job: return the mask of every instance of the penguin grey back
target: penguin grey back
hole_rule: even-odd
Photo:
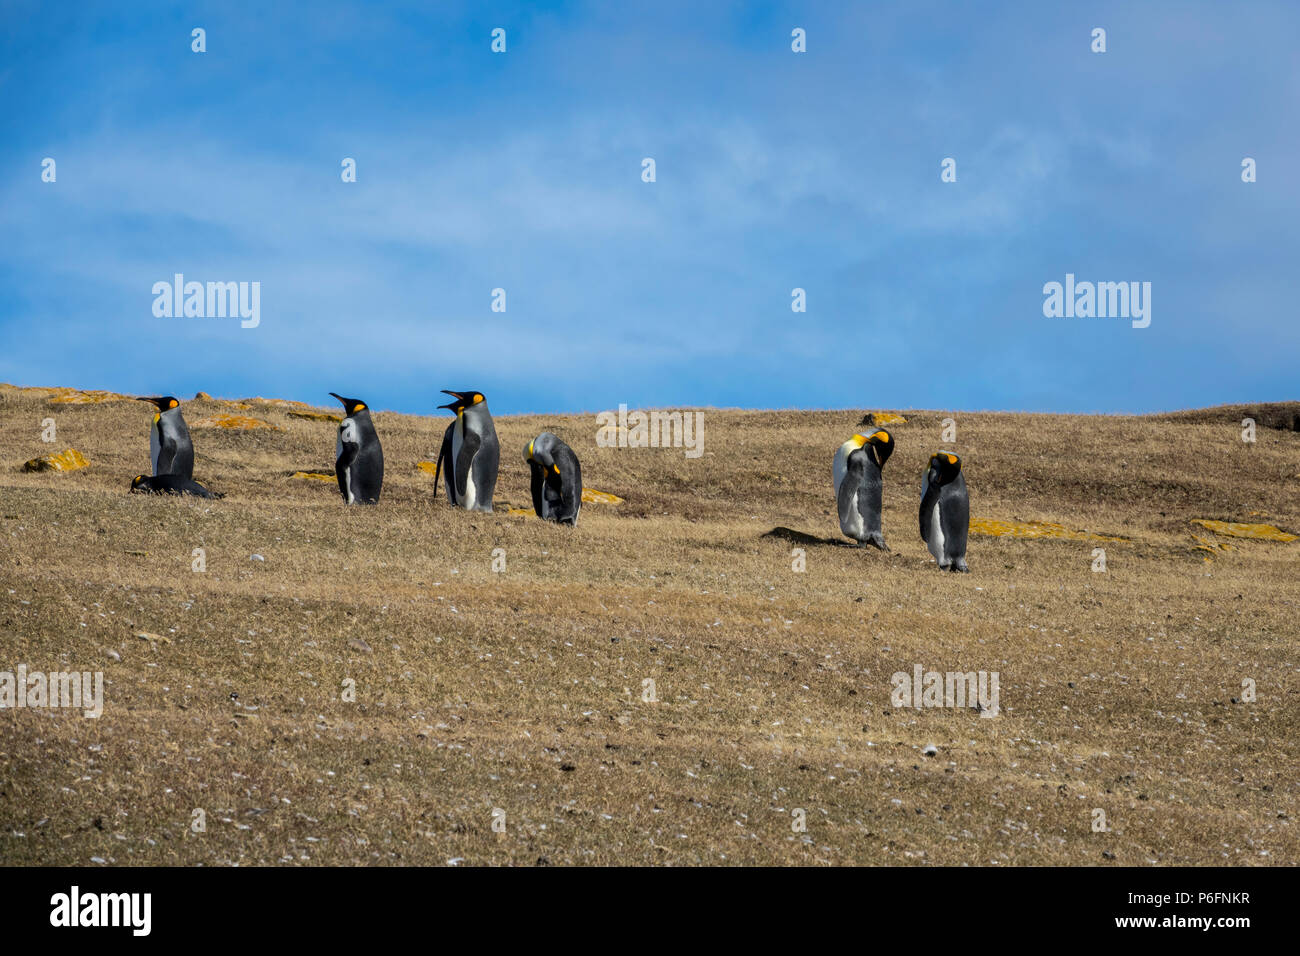
[[[363,401],[329,393],[343,404],[346,416],[340,425],[336,445],[336,476],[345,503],[374,504],[378,502],[382,488],[384,465],[382,449],[367,406]]]
[[[535,513],[542,519],[576,526],[582,500],[582,483],[580,462],[570,447],[553,433],[543,431],[524,449],[524,458],[532,470],[531,489]]]

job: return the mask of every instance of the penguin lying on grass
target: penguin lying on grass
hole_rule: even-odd
[[[332,396],[343,404],[346,415],[339,427],[336,445],[336,476],[345,503],[377,504],[382,487],[384,466],[382,449],[367,406],[360,400],[343,397],[331,392]]]
[[[150,432],[151,464],[153,475],[179,475],[185,478],[192,478],[194,458],[194,452],[188,428],[181,414],[179,400],[172,396],[157,396],[137,399],[153,404],[159,411],[154,417]]]
[[[167,475],[149,476],[139,475],[134,478],[129,493],[139,493],[187,495],[210,499],[222,498],[224,495],[210,491],[190,478],[177,475]]]
[[[452,395],[456,400],[438,407],[455,411],[456,419],[446,428],[435,471],[434,497],[436,498],[438,476],[445,465],[447,472],[446,489],[453,506],[490,513],[493,509],[493,496],[499,467],[499,444],[492,418],[483,395],[476,391],[462,392],[443,390],[445,394]]]
[[[551,432],[542,432],[525,448],[524,457],[532,472],[531,489],[534,508],[537,516],[545,520],[576,526],[582,498],[582,483],[580,462],[569,446]]]

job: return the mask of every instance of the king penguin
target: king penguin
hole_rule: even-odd
[[[582,500],[582,483],[580,462],[570,447],[553,433],[541,432],[525,449],[524,458],[531,468],[531,492],[536,515],[545,520],[576,526]]]
[[[932,456],[923,484],[919,518],[921,535],[941,570],[965,573],[969,571],[965,559],[969,522],[969,498],[959,458],[951,452],[941,451]]]
[[[193,474],[194,452],[188,428],[182,416],[178,399],[171,396],[158,396],[138,399],[153,404],[159,411],[154,417],[150,433],[151,462],[153,475],[177,475],[190,480]]]
[[[223,498],[222,494],[212,492],[192,479],[177,475],[163,475],[149,476],[139,475],[134,478],[129,493],[167,494],[172,495],[190,495],[206,499]]]
[[[870,544],[884,551],[890,551],[883,538],[882,513],[883,467],[893,450],[894,441],[886,430],[878,430],[868,436],[856,434],[839,448],[834,458],[833,473],[840,526],[843,533],[863,545]]]
[[[490,513],[493,509],[493,497],[499,466],[499,445],[493,421],[484,397],[479,391],[442,391],[456,400],[438,407],[455,411],[456,419],[446,428],[435,471],[434,495],[436,499],[438,475],[445,465],[447,472],[446,489],[453,506]]]
[[[382,488],[384,465],[382,448],[366,404],[360,400],[343,397],[331,391],[330,395],[342,403],[346,416],[339,426],[336,448],[336,477],[345,503],[377,504]]]

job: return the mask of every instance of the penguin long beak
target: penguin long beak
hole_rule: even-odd
[[[456,410],[466,405],[466,393],[443,389],[442,393],[456,397],[456,401],[438,406],[438,408],[443,409]]]
[[[340,401],[349,416],[358,411],[366,408],[365,403],[359,400],[351,398],[346,398],[330,391],[329,395]]]
[[[160,410],[164,410],[164,401],[163,397],[159,396],[157,397],[138,397],[137,400],[149,403],[153,405]]]

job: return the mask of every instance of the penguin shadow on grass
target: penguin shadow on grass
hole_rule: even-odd
[[[878,549],[863,546],[835,537],[821,537],[797,530],[782,526],[778,526],[762,534],[761,538],[783,540],[802,545],[832,546],[856,550],[874,551]]]
[[[867,552],[897,560],[906,560],[906,556],[896,551],[883,552],[874,547],[860,545],[846,540],[833,537],[821,537],[783,526],[778,526],[762,534],[760,538],[782,540],[803,546],[829,546]],[[919,560],[918,565],[929,565],[932,569],[936,563],[931,559]]]

